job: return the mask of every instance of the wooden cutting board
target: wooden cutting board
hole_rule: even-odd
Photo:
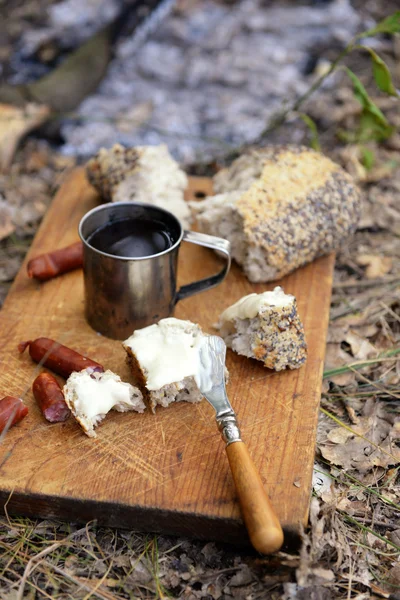
[[[18,342],[42,336],[51,338],[91,357],[121,375],[124,380],[131,380],[121,344],[98,335],[85,322],[83,311],[83,277],[81,271],[76,271],[40,285],[26,276],[26,262],[35,255],[67,245],[78,239],[77,226],[81,216],[100,201],[79,168],[60,189],[46,216],[0,313],[0,395],[24,396],[30,415],[7,433],[0,447],[0,498],[9,513],[72,520],[94,520],[107,525],[245,544],[249,542],[241,518],[223,444],[216,426],[213,409],[205,400],[196,405],[179,403],[168,408],[158,408],[156,414],[110,413],[97,429],[98,439],[87,438],[72,417],[65,424],[49,424],[42,417],[32,396],[31,385],[39,370],[27,354],[20,355],[17,350]],[[288,544],[297,541],[300,528],[307,521],[331,289],[334,255],[320,259],[280,281],[285,291],[296,296],[308,343],[308,360],[300,370],[276,373],[265,369],[261,363],[228,352],[227,363],[230,374],[228,394],[241,424],[242,435],[257,466],[283,526]],[[235,264],[223,285],[178,303],[175,317],[196,321],[209,333],[222,310],[245,294],[272,289],[276,284],[251,284]],[[181,285],[219,270],[219,259],[211,250],[183,243],[179,259],[179,277]],[[191,179],[187,199],[197,198],[211,191],[210,179]]]

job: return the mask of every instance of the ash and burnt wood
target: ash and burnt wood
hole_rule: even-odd
[[[140,1],[123,5],[117,17],[90,37],[71,53],[67,55],[61,63],[36,81],[19,84],[0,83],[0,116],[4,122],[0,124],[0,171],[8,171],[19,142],[30,131],[41,128],[41,133],[44,137],[58,139],[61,120],[70,112],[76,109],[86,97],[93,93],[105,76],[114,53],[114,46],[121,33],[129,28],[130,37],[136,40],[139,47],[153,28],[162,20],[171,4],[168,0],[149,0],[145,2]]]
[[[73,419],[52,425],[44,422],[32,394],[29,390],[24,400],[29,409],[29,415],[9,431],[0,449],[0,492],[3,499],[13,491],[8,508],[21,513],[67,518],[96,518],[109,524],[202,537],[207,523],[207,538],[243,542],[248,535],[241,520],[231,474],[215,423],[213,409],[204,401],[198,404],[179,403],[166,409],[159,407],[156,414],[110,414],[99,427],[97,441],[87,438]],[[316,429],[332,280],[333,255],[320,259],[280,281],[286,292],[296,295],[309,350],[307,363],[298,370],[274,373],[259,363],[228,351],[227,366],[230,372],[228,395],[240,421],[242,433],[288,538],[293,539],[307,519],[314,454]],[[30,257],[73,243],[77,238],[77,225],[82,215],[99,201],[79,169],[61,189],[48,212],[0,313],[0,393],[18,396],[30,388],[36,375],[36,366],[27,354],[19,354],[17,346],[20,341],[46,336],[74,349],[118,373],[122,379],[133,383],[122,343],[98,336],[84,320],[82,271],[74,271],[42,284],[28,278],[25,266]],[[212,325],[224,309],[245,294],[271,289],[275,284],[250,284],[235,264],[227,279],[218,287],[183,301],[177,306],[175,317],[196,321],[205,331],[213,333]],[[211,250],[183,243],[179,259],[179,285],[204,276],[216,268],[219,260]],[[210,191],[210,181],[192,180],[188,197],[194,197],[196,191]],[[111,519],[106,508],[111,506],[120,508]]]

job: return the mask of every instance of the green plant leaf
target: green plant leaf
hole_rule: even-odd
[[[353,86],[353,92],[355,97],[361,105],[362,109],[357,130],[353,131],[338,131],[338,135],[342,141],[364,143],[370,141],[383,141],[390,137],[394,130],[378,106],[373,102],[364,86],[358,77],[346,65],[341,67],[345,71],[352,82]],[[364,48],[370,53],[373,63],[374,76],[378,86],[382,90],[389,94],[398,95],[393,85],[390,73],[384,61],[370,48]]]
[[[348,68],[344,67],[347,74],[351,80],[353,84],[354,94],[356,98],[360,103],[364,110],[373,115],[377,122],[379,122],[385,127],[390,126],[386,118],[381,111],[371,99],[368,94],[364,86],[356,75]]]
[[[337,137],[342,141],[346,143],[365,143],[371,141],[383,141],[390,137],[394,130],[394,127],[389,124],[385,125],[376,119],[375,115],[370,113],[367,109],[363,109],[362,113],[361,113],[357,130],[347,130],[339,129],[336,133]]]
[[[357,141],[364,142],[371,140],[381,141],[388,138],[392,134],[393,129],[382,112],[369,96],[365,88],[357,76],[348,68],[344,67],[345,71],[351,80],[353,84],[354,95],[361,105],[363,110],[361,114],[357,136]]]
[[[373,66],[373,73],[375,81],[379,89],[384,92],[390,95],[395,96],[399,96],[393,84],[392,78],[389,70],[387,66],[383,60],[377,55],[373,49],[368,47],[363,48],[368,51],[371,57]]]
[[[357,138],[357,142],[367,142],[373,140],[378,141],[382,141],[390,137],[394,129],[388,122],[384,123],[377,119],[375,114],[367,109],[364,109],[360,117]]]
[[[365,167],[367,171],[370,171],[373,166],[375,162],[375,156],[374,152],[370,149],[364,146],[360,147],[361,153],[361,158],[363,166]]]
[[[309,128],[311,135],[310,142],[310,146],[315,150],[319,152],[321,151],[321,148],[318,135],[318,130],[315,121],[305,113],[300,113],[299,116],[307,126]]]
[[[381,33],[396,33],[400,32],[400,10],[391,15],[384,19],[373,28],[362,33],[356,37],[361,37],[372,36]]]

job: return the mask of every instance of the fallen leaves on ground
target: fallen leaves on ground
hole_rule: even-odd
[[[309,525],[302,533],[302,551],[291,554],[281,552],[272,557],[261,557],[244,550],[213,543],[102,528],[92,523],[81,529],[76,525],[14,518],[0,521],[1,597],[15,600],[17,586],[29,559],[57,540],[64,542],[34,569],[25,585],[25,597],[82,598],[98,595],[103,598],[171,598],[189,600],[314,600],[395,598],[399,597],[400,535],[399,434],[400,356],[380,360],[385,351],[400,347],[400,169],[399,161],[400,135],[395,133],[385,144],[368,143],[368,151],[373,154],[373,164],[367,168],[360,145],[341,146],[334,135],[338,128],[351,129],[360,113],[360,107],[350,88],[339,86],[312,99],[310,114],[319,124],[323,144],[331,149],[330,155],[337,160],[356,178],[363,190],[363,211],[358,232],[344,243],[337,255],[325,370],[347,367],[344,371],[325,380],[317,440],[318,458],[315,467]],[[0,177],[0,293],[1,302],[36,229],[64,172],[74,165],[74,159],[59,154],[48,144],[29,139],[21,148],[7,178]],[[123,131],[129,118],[139,125],[146,123],[151,105],[142,104],[122,116],[118,125]],[[384,109],[390,120],[399,126],[398,106],[391,100]],[[350,365],[365,361],[372,361],[357,372]],[[392,59],[396,65],[399,56],[393,54]]]
[[[340,466],[346,471],[353,470],[363,473],[375,467],[387,467],[400,462],[400,448],[396,447],[396,442],[400,437],[400,432],[397,425],[400,421],[400,415],[396,417],[389,413],[387,404],[379,401],[372,397],[366,401],[357,424],[348,429],[335,426],[326,433],[326,442],[319,444],[319,449],[323,457],[331,463]]]

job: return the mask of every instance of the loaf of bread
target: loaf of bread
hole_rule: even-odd
[[[314,259],[339,247],[347,237],[355,231],[360,215],[360,194],[350,176],[338,165],[319,153],[301,146],[272,146],[252,150],[238,158],[229,168],[221,170],[214,178],[213,182],[215,195],[198,202],[189,203],[201,231],[226,238],[231,242],[233,258],[242,266],[249,280],[253,282],[265,282],[278,279]]]
[[[286,368],[294,369],[299,367],[305,362],[307,354],[307,348],[304,336],[303,326],[298,315],[295,297],[285,293],[281,287],[276,287],[273,291],[269,291],[259,294],[254,293],[243,297],[223,312],[216,327],[219,331],[227,346],[233,349],[237,353],[263,362],[265,367],[279,371]]]
[[[145,398],[154,412],[157,405],[166,407],[173,402],[185,401],[194,403],[200,401],[203,397],[196,382],[200,367],[199,348],[205,335],[198,325],[186,320],[180,320],[172,317],[160,320],[158,323],[136,331],[123,344],[127,354],[128,363],[136,380],[141,384]]]
[[[119,376],[110,371],[90,373],[86,370],[74,372],[69,376],[63,390],[66,402],[72,413],[88,437],[97,437],[94,429],[104,418],[111,409],[121,412],[132,411],[142,412],[146,409],[141,391],[137,388],[128,383],[122,382]]]
[[[170,211],[180,220],[185,228],[190,224],[191,216],[190,210],[184,199],[184,192],[187,186],[187,177],[185,173],[171,156],[166,145],[126,148],[118,143],[108,150],[103,148],[86,164],[86,171],[89,182],[94,186],[104,200],[116,202],[123,201],[132,201],[156,205]]]

